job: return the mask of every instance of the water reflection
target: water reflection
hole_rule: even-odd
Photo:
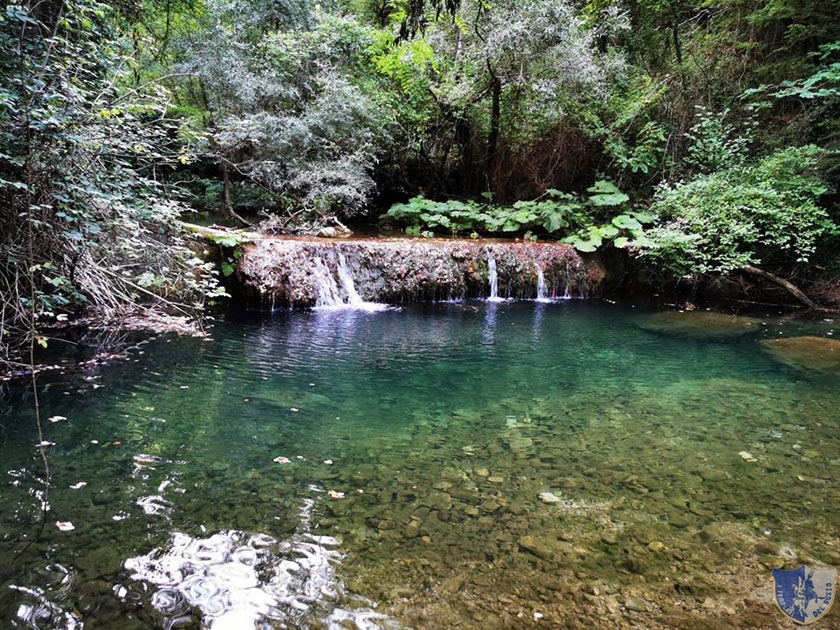
[[[342,559],[338,540],[332,537],[313,535],[310,530],[314,499],[305,499],[301,508],[298,531],[288,540],[278,540],[265,534],[228,529],[202,538],[175,531],[167,544],[144,555],[127,559],[124,564],[132,580],[153,585],[151,604],[161,616],[163,628],[171,628],[190,620],[193,607],[200,609],[202,623],[213,630],[240,630],[259,627],[265,621],[302,627],[316,619],[325,620],[328,628],[346,628],[348,623],[357,628],[398,628],[397,623],[374,610],[375,604],[359,597],[349,597],[336,577],[335,567]],[[116,584],[113,594],[125,601],[137,590],[134,585]]]

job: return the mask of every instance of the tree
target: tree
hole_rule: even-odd
[[[206,148],[206,159],[219,163],[227,192],[228,176],[241,182],[240,190],[249,189],[259,205],[270,212],[287,212],[300,219],[317,219],[332,215],[347,219],[363,211],[375,188],[371,173],[388,135],[386,114],[374,96],[376,89],[363,91],[357,83],[368,77],[354,77],[354,68],[373,67],[367,49],[373,42],[373,29],[364,27],[351,17],[335,17],[325,14],[299,16],[298,28],[281,24],[279,30],[270,30],[259,35],[232,19],[228,4],[210,5],[203,37],[196,43],[185,43],[185,59],[178,69],[198,80],[205,105],[210,114],[210,143]]]
[[[172,306],[191,312],[216,288],[210,266],[198,258],[182,241],[176,220],[181,209],[158,178],[161,170],[188,158],[188,143],[178,138],[178,129],[167,116],[167,92],[153,83],[122,92],[117,88],[124,66],[114,33],[109,28],[109,8],[93,0],[68,0],[59,4],[35,3],[7,7],[0,17],[0,287],[0,339],[5,345],[4,354],[12,353],[11,345],[23,335],[32,336],[40,326],[82,312],[103,318],[117,318],[143,301]]]
[[[821,237],[838,230],[818,201],[829,190],[819,175],[818,163],[822,151],[811,145],[780,150],[764,158],[698,176],[692,180],[662,187],[654,199],[653,208],[660,216],[662,222],[635,243],[641,254],[657,268],[679,276],[698,274],[726,274],[738,271],[769,277],[773,275],[757,267],[789,269],[794,265],[807,262],[814,253]]]

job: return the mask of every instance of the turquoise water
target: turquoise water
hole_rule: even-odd
[[[31,405],[12,402],[0,421],[0,459],[5,477],[0,492],[0,627],[74,628],[525,627],[535,624],[702,626],[711,618],[746,626],[782,624],[772,602],[771,568],[840,565],[840,433],[837,426],[840,378],[782,364],[762,349],[759,340],[801,334],[834,335],[833,320],[800,322],[768,314],[742,335],[676,334],[650,328],[648,311],[604,302],[571,300],[552,303],[482,303],[420,305],[380,312],[287,312],[219,321],[208,340],[161,337],[130,353],[127,359],[74,376],[42,377],[42,414],[51,474],[46,527],[37,539],[44,486]]]

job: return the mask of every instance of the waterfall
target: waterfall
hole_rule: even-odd
[[[441,241],[372,239],[352,241],[326,242],[302,239],[266,238],[250,244],[238,262],[235,278],[243,297],[264,307],[314,307],[327,310],[376,309],[370,302],[395,303],[483,297],[493,302],[503,302],[509,299],[533,299],[536,286],[537,298],[551,300],[565,296],[583,297],[595,289],[604,273],[597,265],[584,261],[571,246],[560,243],[485,243],[473,241]]]
[[[337,281],[330,268],[319,256],[313,260],[313,274],[312,278],[315,284],[316,299],[315,308],[321,310],[362,310],[371,312],[388,309],[388,305],[374,302],[366,302],[359,296],[349,267],[343,254],[339,251],[336,271],[338,277]]]
[[[563,298],[568,299],[572,298],[571,288],[572,286],[572,276],[568,261],[565,266],[565,288]]]
[[[339,252],[338,274],[342,287],[347,295],[347,305],[353,308],[360,308],[365,303],[358,294],[350,271],[347,265],[344,255]]]
[[[312,280],[313,280],[316,297],[315,308],[334,308],[339,305],[343,304],[339,289],[335,279],[327,264],[319,257],[314,257],[312,266],[313,272]]]
[[[498,280],[496,262],[492,254],[488,254],[488,278],[490,286],[490,295],[487,301],[496,302],[505,301],[498,296]]]
[[[546,294],[546,290],[544,273],[540,266],[536,264],[537,268],[537,293],[536,302],[550,302],[551,300]]]

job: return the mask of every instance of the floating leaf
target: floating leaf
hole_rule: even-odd
[[[341,499],[345,497],[345,493],[337,491],[331,490],[328,493],[329,498],[335,500],[337,499]]]

